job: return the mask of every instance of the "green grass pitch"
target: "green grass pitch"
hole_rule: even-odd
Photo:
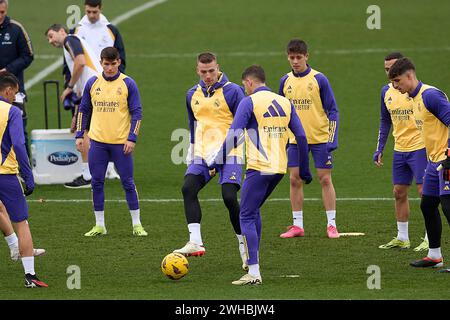
[[[290,69],[283,51],[289,38],[300,37],[307,41],[310,48],[310,65],[327,75],[334,90],[340,113],[339,149],[335,153],[334,182],[338,198],[391,198],[391,181],[392,137],[386,147],[385,166],[379,170],[370,162],[377,138],[380,88],[387,82],[383,67],[383,56],[394,50],[401,51],[415,62],[420,79],[450,94],[450,74],[448,67],[450,18],[450,2],[443,0],[426,3],[414,0],[408,2],[378,1],[381,11],[381,30],[370,30],[366,27],[368,0],[337,1],[205,0],[169,0],[119,24],[127,52],[127,73],[136,80],[140,89],[144,113],[140,136],[135,153],[135,180],[141,199],[181,199],[181,188],[185,165],[173,165],[170,152],[178,142],[169,139],[176,128],[188,128],[184,93],[199,80],[195,73],[195,54],[208,50],[217,53],[221,67],[232,81],[239,83],[242,70],[255,62],[265,68],[269,86],[277,91],[279,78]],[[304,210],[306,238],[282,239],[278,236],[291,221],[290,204],[285,200],[267,202],[262,209],[263,231],[260,255],[263,286],[234,288],[230,283],[242,275],[236,240],[224,205],[219,201],[202,202],[202,232],[207,251],[203,258],[189,258],[191,272],[179,281],[170,281],[160,272],[160,262],[165,255],[184,244],[188,238],[182,202],[141,201],[141,219],[150,236],[143,238],[133,238],[129,213],[125,202],[107,202],[104,212],[109,235],[93,239],[82,237],[94,224],[90,190],[71,190],[56,185],[37,187],[29,202],[31,228],[35,246],[48,249],[46,256],[35,259],[37,274],[51,286],[45,290],[24,290],[22,265],[9,261],[6,243],[0,246],[0,299],[262,299],[450,299],[448,276],[432,270],[414,270],[408,263],[423,256],[412,251],[381,250],[377,247],[396,235],[393,201],[343,200],[337,202],[337,222],[340,232],[365,232],[364,237],[345,237],[335,240],[326,238],[326,218],[321,201],[306,201]],[[24,25],[32,38],[36,59],[26,73],[27,81],[63,54],[47,43],[43,33],[50,24],[67,20],[66,8],[74,1],[33,1],[17,0],[10,4],[9,14]],[[28,90],[29,130],[43,128],[43,89],[41,82]],[[418,201],[411,201],[410,237],[413,246],[419,245],[424,229]],[[142,0],[122,1],[104,1],[104,13],[110,20],[146,2]],[[81,271],[81,290],[67,289],[67,267],[78,265]],[[381,290],[369,290],[367,267],[378,265],[381,271]],[[106,181],[106,199],[123,200],[124,196],[119,181]],[[220,199],[219,187],[214,179],[200,194],[201,199]],[[442,245],[444,258],[450,259],[450,234],[443,215]],[[289,198],[289,182],[286,176],[270,198],[283,199]],[[321,198],[321,191],[315,174],[315,181],[305,189],[305,198]],[[45,78],[62,80],[61,68]],[[63,123],[69,127],[69,114],[63,113]],[[52,201],[83,198],[84,202]],[[418,198],[414,186],[409,196]],[[52,116],[50,126],[57,127]]]

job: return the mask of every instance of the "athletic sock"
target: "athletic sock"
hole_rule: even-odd
[[[294,211],[292,212],[293,216],[293,225],[303,229],[303,211]]]
[[[407,241],[409,240],[408,229],[408,222],[401,222],[397,221],[397,226],[398,230],[397,239],[401,241]]]
[[[246,252],[244,251],[246,251],[244,243],[244,239],[243,235],[240,235],[236,234],[237,240],[238,239],[239,247],[239,251],[241,254]]]
[[[82,175],[84,180],[88,181],[92,179],[89,169],[88,162],[83,162],[82,165]]]
[[[327,210],[326,213],[328,221],[328,225],[330,225],[336,227],[336,210]]]
[[[440,246],[439,248],[429,248],[428,254],[427,256],[432,259],[434,260],[442,258],[441,250]]]
[[[35,275],[34,264],[34,257],[32,256],[30,257],[22,257],[22,262],[24,269],[25,274],[28,274]]]
[[[130,214],[132,219],[132,226],[141,225],[140,216],[140,209],[135,209],[137,210],[130,210]]]
[[[17,235],[13,232],[12,234],[4,238],[7,243],[9,247],[10,248],[19,246],[18,245],[18,240]]]
[[[96,226],[103,227],[105,227],[104,215],[104,211],[94,211],[96,222]]]
[[[203,245],[201,234],[200,226],[201,227],[200,223],[192,223],[188,224],[188,227],[190,235],[190,242],[192,242],[199,245]]]
[[[255,277],[259,277],[261,276],[260,273],[259,264],[251,264],[253,265],[248,265],[249,269],[248,273],[253,276]]]

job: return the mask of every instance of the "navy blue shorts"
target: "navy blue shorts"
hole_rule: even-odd
[[[21,184],[16,174],[0,174],[0,200],[6,208],[9,215],[11,221],[15,223],[21,222],[28,219],[28,208]]]

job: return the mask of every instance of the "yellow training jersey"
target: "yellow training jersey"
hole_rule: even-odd
[[[138,89],[134,80],[119,72],[115,77],[108,78],[103,75],[99,75],[91,78],[86,85],[81,104],[77,124],[77,138],[82,137],[84,130],[86,127],[87,118],[91,115],[90,129],[88,135],[93,140],[104,143],[113,144],[123,144],[127,141],[136,142],[142,116],[142,108]]]
[[[23,130],[23,124],[21,111],[17,107],[13,106],[2,97],[0,95],[0,143],[1,147],[0,166],[0,174],[19,174],[19,167],[22,176],[26,182],[34,181],[25,146],[25,140]]]
[[[425,147],[422,138],[421,133],[416,126],[413,114],[413,100],[407,93],[403,94],[394,88],[391,83],[382,88],[381,107],[381,111],[379,139],[377,149],[378,150],[382,151],[385,143],[382,138],[388,136],[390,125],[392,123],[394,142],[394,150],[401,152],[410,152],[422,149]]]
[[[232,122],[238,105],[241,100],[244,96],[242,89],[234,83],[229,82],[225,74],[221,73],[218,82],[208,88],[202,81],[197,85],[188,91],[186,99],[191,137],[191,141],[194,145],[194,156],[198,158],[206,159],[217,152],[222,145]],[[237,156],[243,159],[243,150],[242,146],[231,151],[230,156]]]
[[[292,72],[288,73],[281,79],[279,93],[289,99],[294,106],[304,128],[306,135],[309,144],[313,144],[328,143],[337,144],[338,111],[335,99],[330,85],[326,77],[321,73],[308,66],[306,71],[299,74]],[[291,134],[289,143],[296,143],[293,135]]]
[[[448,147],[449,130],[448,127],[450,124],[450,104],[447,97],[443,92],[436,88],[419,82],[419,84],[415,90],[410,96],[413,98],[414,106],[414,119],[415,117],[417,127],[421,130],[423,139],[429,160],[433,162],[438,162],[444,160],[446,157],[445,152]]]

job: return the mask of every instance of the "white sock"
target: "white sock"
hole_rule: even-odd
[[[245,253],[246,249],[245,251],[244,239],[243,235],[240,235],[236,234],[236,236],[238,240],[239,246],[239,250],[241,254],[244,253]]]
[[[248,265],[249,269],[248,273],[253,276],[256,277],[260,277],[261,275],[260,276],[259,264],[251,264],[253,265]]]
[[[107,168],[108,173],[109,171],[114,170],[114,163],[113,162],[109,162]]]
[[[303,228],[303,211],[293,211],[293,225],[300,227],[298,228]]]
[[[428,255],[426,255],[430,258],[434,260],[439,259],[442,257],[441,250],[440,246],[439,248],[433,248],[435,249],[429,248]]]
[[[87,181],[91,180],[92,177],[91,176],[89,169],[88,162],[83,162],[82,165],[82,174],[83,178]]]
[[[32,256],[30,257],[22,257],[22,263],[24,268],[25,274],[30,274],[35,275],[34,264],[34,257]]]
[[[137,225],[141,225],[140,216],[140,209],[135,209],[137,210],[130,210],[130,214],[132,219],[132,223],[133,227]]]
[[[198,223],[192,223],[188,224],[188,227],[190,235],[190,242],[197,243],[195,244],[203,245],[202,239],[201,236],[200,224]]]
[[[12,247],[17,247],[18,245],[18,239],[15,233],[13,232],[12,234],[6,237],[4,237],[10,249]]]
[[[328,221],[328,225],[330,225],[336,227],[336,210],[327,210],[326,213]]]
[[[103,227],[105,227],[104,215],[104,211],[94,211],[96,222],[96,226]]]
[[[409,240],[408,229],[408,222],[401,222],[397,221],[397,226],[398,230],[397,239],[403,241],[407,241]]]

